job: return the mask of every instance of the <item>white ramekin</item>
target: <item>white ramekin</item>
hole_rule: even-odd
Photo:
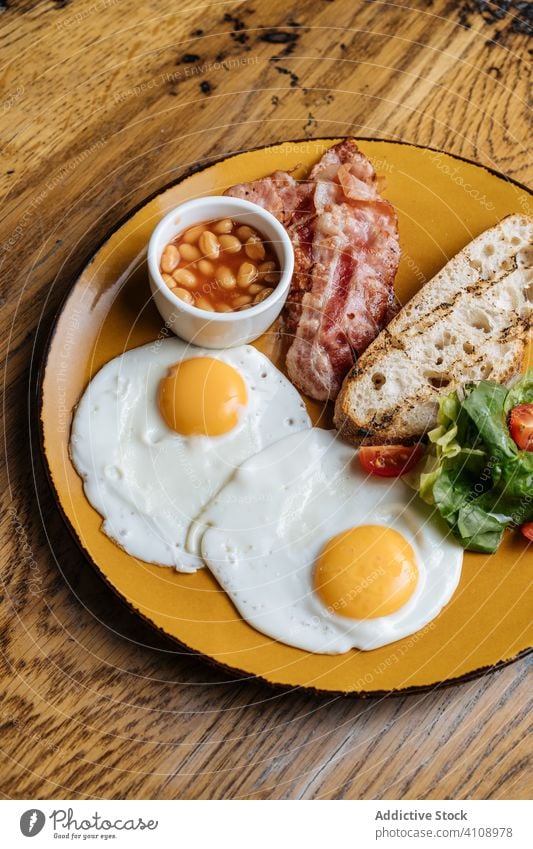
[[[259,206],[248,201],[224,196],[209,196],[185,202],[168,213],[157,225],[149,241],[147,258],[151,290],[156,306],[166,325],[174,334],[193,344],[209,348],[226,348],[249,343],[264,333],[281,312],[289,291],[294,265],[294,251],[286,230],[273,215]],[[255,227],[271,243],[277,255],[281,270],[280,280],[272,294],[259,304],[238,312],[226,313],[209,312],[187,304],[172,293],[162,278],[159,268],[161,255],[166,245],[181,232],[198,223],[230,216],[241,223]]]

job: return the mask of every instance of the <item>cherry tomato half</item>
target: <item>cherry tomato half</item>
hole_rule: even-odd
[[[528,541],[533,542],[533,522],[529,522],[521,525],[521,531],[523,535]]]
[[[424,447],[420,444],[412,446],[395,445],[373,446],[362,446],[359,451],[359,458],[361,465],[367,472],[378,476],[389,477],[400,476],[413,468],[424,454]]]
[[[521,449],[527,451],[533,451],[533,404],[524,404],[516,407],[511,410],[509,421],[509,427],[511,435],[517,446]]]

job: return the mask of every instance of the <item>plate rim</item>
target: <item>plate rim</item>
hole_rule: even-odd
[[[521,660],[533,653],[533,646],[523,649],[513,656],[489,666],[483,666],[462,675],[428,684],[396,689],[374,690],[346,690],[322,689],[311,685],[289,684],[273,681],[259,674],[254,674],[225,663],[188,645],[184,641],[169,633],[140,610],[122,594],[92,558],[79,537],[64,510],[52,476],[45,447],[44,420],[44,381],[52,346],[56,336],[60,319],[84,270],[88,268],[102,249],[121,228],[143,208],[168,190],[194,175],[227,160],[249,153],[287,144],[313,143],[323,141],[332,142],[338,139],[352,138],[357,142],[380,142],[425,150],[444,155],[484,170],[493,176],[517,187],[533,198],[533,190],[519,181],[472,159],[437,148],[401,140],[352,135],[342,136],[335,135],[309,138],[286,139],[210,158],[205,162],[188,167],[176,178],[164,184],[144,198],[122,216],[89,253],[80,261],[72,275],[72,279],[51,318],[40,345],[42,352],[36,372],[30,362],[30,386],[35,373],[36,401],[32,418],[37,415],[36,432],[40,457],[56,509],[81,555],[125,608],[139,617],[150,629],[196,658],[215,668],[232,675],[240,682],[249,681],[260,682],[276,692],[302,691],[317,696],[370,699],[422,694],[479,679]],[[38,509],[44,527],[44,519],[40,508]],[[49,540],[48,533],[44,528],[48,544]]]

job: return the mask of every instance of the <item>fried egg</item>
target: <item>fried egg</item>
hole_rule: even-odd
[[[367,476],[360,467],[355,450],[340,441],[337,433],[313,428],[285,438],[244,462],[230,481],[206,508],[198,524],[203,559],[244,619],[257,630],[276,640],[311,652],[333,654],[342,653],[354,647],[364,650],[376,649],[420,630],[434,619],[451,598],[460,580],[463,551],[426,507],[401,480]]]
[[[190,572],[203,565],[197,552],[184,547],[189,524],[245,459],[288,434],[311,425],[300,394],[266,357],[249,345],[217,352],[192,347],[176,338],[168,338],[128,351],[106,364],[91,381],[79,403],[73,419],[70,446],[72,462],[83,480],[86,497],[103,518],[102,530],[130,554],[142,560]]]

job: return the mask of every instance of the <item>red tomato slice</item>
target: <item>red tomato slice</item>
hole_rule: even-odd
[[[511,435],[517,446],[521,449],[527,451],[533,451],[533,404],[524,404],[516,407],[511,410],[509,421],[509,426]]]
[[[521,525],[521,531],[523,535],[528,541],[533,542],[533,522],[529,522]]]
[[[420,444],[412,446],[395,445],[373,446],[364,446],[359,449],[359,458],[361,465],[367,472],[378,476],[389,477],[400,476],[413,468],[424,454],[424,447]]]

